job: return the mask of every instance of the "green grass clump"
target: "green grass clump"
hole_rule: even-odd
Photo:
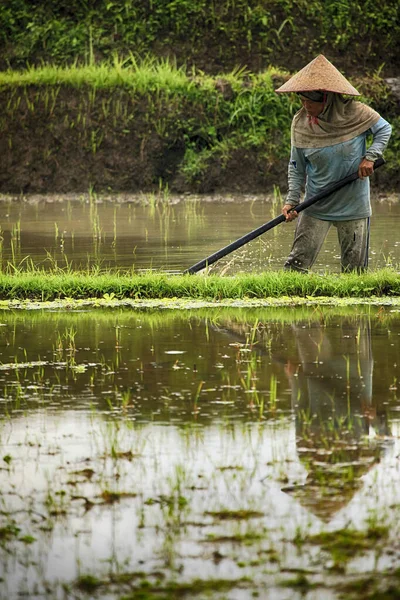
[[[140,582],[136,585],[131,584],[132,592],[125,595],[121,596],[121,600],[148,600],[196,597],[201,594],[206,594],[208,598],[210,594],[226,592],[237,587],[241,588],[248,587],[250,582],[247,578],[242,578],[237,580],[223,579],[197,579],[185,582],[181,581],[171,581],[163,583],[159,581],[153,583],[151,580],[142,578]],[[74,584],[77,589],[86,593],[96,593],[99,587],[106,587],[116,583],[131,582],[138,577],[141,573],[125,573],[116,577],[112,576],[107,579],[100,580],[95,576],[88,574],[80,576]]]
[[[184,67],[178,68],[173,61],[148,58],[138,61],[132,56],[126,60],[122,60],[115,56],[111,62],[83,65],[79,66],[75,65],[60,66],[52,65],[31,66],[23,71],[7,70],[0,73],[0,86],[44,86],[65,85],[78,88],[83,87],[90,87],[100,89],[119,87],[124,87],[132,89],[139,93],[144,93],[163,88],[175,93],[191,86],[191,82]],[[207,82],[207,77],[204,76],[203,81]]]
[[[362,551],[372,548],[376,545],[376,541],[388,535],[388,528],[383,528],[379,531],[374,530],[372,531],[368,530],[365,532],[348,528],[330,532],[324,532],[310,537],[308,541],[317,544],[321,545],[321,547],[334,553],[338,553],[342,556],[348,558],[352,558],[355,552]]]
[[[82,591],[87,592],[93,592],[100,587],[101,587],[102,583],[98,578],[92,575],[88,574],[87,575],[83,575],[79,577],[76,583],[76,587]]]
[[[400,295],[400,276],[395,270],[385,269],[360,275],[356,274],[327,274],[323,276],[311,273],[307,275],[283,271],[258,274],[240,274],[233,276],[203,275],[171,275],[153,272],[142,274],[63,271],[59,269],[53,272],[34,270],[0,274],[0,300],[33,300],[46,301],[58,299],[89,299],[104,298],[109,300],[138,299],[170,299],[175,298],[208,300],[286,298],[289,304],[292,297],[311,298],[333,297],[348,298],[394,297]]]
[[[330,552],[335,565],[338,569],[342,569],[347,562],[354,558],[357,553],[363,553],[371,550],[378,549],[380,540],[387,538],[389,531],[388,527],[381,526],[377,527],[376,525],[364,531],[357,530],[350,528],[327,532],[322,532],[310,537],[306,540],[310,543],[319,545],[325,551]]]
[[[263,512],[245,509],[233,510],[224,509],[219,511],[207,511],[205,514],[219,520],[245,520],[255,518],[260,518],[265,515]]]
[[[173,599],[171,598],[185,598],[196,597],[202,594],[206,594],[206,597],[211,597],[210,594],[226,592],[237,587],[248,587],[249,581],[244,578],[239,580],[219,579],[210,579],[208,580],[198,579],[188,582],[169,582],[164,585],[153,585],[148,582],[143,582],[142,588],[138,588],[131,594],[122,597],[121,600],[136,600],[140,599],[147,600],[154,600],[157,598]]]

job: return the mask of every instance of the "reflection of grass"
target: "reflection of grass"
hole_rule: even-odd
[[[11,523],[1,528],[0,529],[0,544],[5,541],[6,541],[10,540],[19,536],[20,530],[15,524]]]
[[[257,531],[250,531],[243,533],[237,533],[230,535],[223,535],[209,534],[207,538],[204,542],[221,543],[226,543],[226,542],[235,544],[242,543],[246,545],[252,544],[252,543],[263,540],[265,538],[265,534],[261,532]]]
[[[400,568],[396,571],[386,573],[384,578],[379,575],[369,576],[345,583],[339,588],[343,598],[350,598],[353,600],[397,600],[400,596]]]
[[[354,557],[356,553],[362,553],[371,550],[376,549],[379,541],[387,538],[389,531],[389,527],[375,525],[368,527],[367,531],[362,531],[349,528],[334,531],[324,532],[306,538],[305,542],[318,545],[321,549],[330,553],[335,565],[339,568],[344,564]]]
[[[94,592],[95,590],[103,585],[103,582],[94,576],[89,574],[83,575],[79,577],[75,584],[78,589],[85,592]]]
[[[81,561],[80,576],[73,581],[65,581],[64,586],[72,593],[93,597],[117,596],[124,599],[197,598],[234,595],[262,596],[262,586],[266,585],[264,575],[276,586],[289,587],[302,592],[320,585],[322,595],[325,590],[321,580],[326,571],[324,553],[330,552],[334,569],[341,570],[348,560],[342,554],[354,529],[312,536],[307,528],[297,540],[299,553],[306,546],[315,545],[316,554],[321,549],[321,562],[317,559],[309,570],[300,571],[297,559],[288,558],[294,539],[284,524],[292,520],[290,515],[278,516],[270,522],[272,505],[264,489],[252,491],[249,486],[258,478],[258,467],[263,468],[265,459],[255,443],[251,459],[241,452],[268,430],[242,430],[239,424],[216,430],[216,436],[221,438],[220,452],[216,445],[208,457],[209,443],[199,438],[197,428],[187,429],[181,439],[182,451],[175,455],[173,446],[175,435],[169,438],[163,433],[157,438],[154,427],[138,437],[140,425],[134,427],[125,419],[105,423],[97,422],[95,411],[90,420],[88,453],[80,451],[77,457],[64,463],[64,457],[51,458],[56,476],[49,478],[49,493],[46,499],[47,512],[40,508],[35,515],[27,534],[22,537],[15,525],[4,532],[3,543],[11,547],[17,539],[32,560],[34,546],[28,550],[35,540],[42,544],[44,531],[52,525],[62,526],[69,535],[74,536],[73,522],[85,524],[85,532],[79,538],[89,532],[103,531],[102,524],[114,515],[119,527],[111,532],[107,542],[111,554],[115,542],[119,554],[111,565],[97,561],[95,570],[91,571],[92,562],[77,554],[76,560]],[[379,551],[387,539],[387,525],[383,526],[377,515],[367,523],[367,532],[356,532],[351,545],[353,553],[370,549]],[[245,570],[249,578],[219,579],[218,564],[225,561]],[[188,579],[182,547],[195,549],[189,559],[205,579]],[[154,549],[141,560],[142,542],[154,544]],[[123,563],[125,544],[127,552],[137,547],[138,551]],[[40,438],[42,458],[46,449],[46,435]],[[130,519],[125,531],[119,528],[125,516]],[[40,493],[35,492],[35,503],[41,507]],[[200,571],[206,560],[207,575]],[[166,452],[172,452],[165,462],[163,458]],[[30,509],[30,498],[24,501]],[[156,559],[157,570],[152,570]],[[281,582],[281,573],[287,574]]]
[[[145,573],[124,574],[122,583],[128,583],[140,578],[139,585],[131,585],[132,592],[123,596],[124,600],[154,600],[178,598],[187,598],[196,597],[202,594],[211,594],[228,591],[237,587],[247,587],[250,583],[245,577],[239,580],[227,579],[197,579],[187,582],[177,582],[173,581],[163,583],[160,581],[153,583],[148,579],[145,578]],[[75,587],[87,593],[94,592],[100,587],[110,586],[114,583],[121,583],[121,576],[112,576],[108,579],[100,579],[90,574],[79,576],[75,583]]]
[[[236,323],[245,330],[251,328],[256,315],[265,325],[265,331],[255,349],[261,346],[270,352],[282,324],[302,322],[310,325],[323,319],[326,324],[341,318],[345,318],[357,324],[362,316],[377,317],[374,322],[374,327],[388,334],[387,325],[398,320],[398,312],[391,310],[372,306],[343,306],[339,307],[327,306],[319,306],[317,313],[315,307],[298,306],[295,311],[285,306],[241,307],[219,306],[193,307],[189,303],[183,311],[175,303],[155,304],[153,310],[132,313],[131,308],[125,309],[124,305],[114,308],[114,314],[118,314],[118,326],[123,327],[130,326],[133,316],[150,328],[179,327],[190,322],[199,324],[207,321],[213,325],[232,328]],[[72,328],[80,332],[84,329],[88,320],[97,322],[102,328],[110,323],[109,302],[96,306],[96,311],[90,312],[69,310],[62,313],[62,326],[65,331]],[[43,312],[38,310],[29,312],[29,323],[35,326],[49,324],[56,332],[60,330],[60,311]],[[12,327],[21,327],[26,321],[28,314],[24,311],[9,310],[10,307],[23,308],[25,304],[9,302],[4,307],[8,310],[2,312],[2,321]],[[75,308],[83,308],[85,304],[78,301]],[[63,303],[64,308],[69,305],[68,298]],[[48,306],[43,303],[43,309]],[[163,309],[169,307],[168,311]]]
[[[242,509],[240,510],[231,510],[225,509],[218,511],[207,511],[205,514],[219,520],[245,520],[255,518],[261,518],[265,514],[259,511]]]
[[[104,490],[101,494],[101,498],[105,504],[113,504],[124,498],[133,498],[137,496],[137,494],[128,492],[119,492],[107,490]]]
[[[304,573],[298,573],[296,577],[286,581],[281,584],[284,587],[288,587],[297,589],[305,593],[308,590],[314,587],[318,587],[318,585],[312,584],[309,580]]]

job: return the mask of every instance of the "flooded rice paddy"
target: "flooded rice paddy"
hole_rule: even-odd
[[[31,197],[16,199],[0,197],[0,215],[1,231],[0,257],[4,265],[10,262],[19,267],[31,263],[50,268],[55,266],[85,269],[94,265],[109,268],[180,272],[280,214],[282,199],[278,193],[273,197],[240,196],[236,197],[203,197],[187,196],[175,197],[160,193],[156,195],[116,197],[99,197],[95,195]],[[283,223],[212,266],[212,272],[231,274],[240,270],[250,270],[257,272],[281,269],[291,247],[295,225]],[[374,199],[370,247],[370,267],[375,268],[400,264],[400,244],[397,233],[400,226],[400,198],[381,196]],[[320,272],[340,270],[336,232],[333,227],[313,269]]]
[[[186,598],[307,600],[400,597],[400,327],[398,306],[228,308],[216,305],[188,310],[129,307],[0,311],[0,599],[154,599]],[[178,202],[158,198],[113,204],[106,200],[41,198],[0,203],[3,263],[85,267],[97,264],[108,267],[179,271],[277,214],[274,204],[248,198],[215,202],[188,198]],[[280,268],[291,243],[292,232],[282,226],[217,267],[220,273],[246,269]],[[399,262],[395,229],[400,214],[396,202],[376,203],[370,257],[377,267]],[[337,249],[332,235],[318,268],[337,270]]]
[[[399,590],[400,530],[400,320],[391,307],[230,309],[218,308],[189,311],[135,311],[128,309],[77,311],[3,311],[0,317],[1,446],[0,539],[1,567],[0,598],[261,598],[296,599],[368,597],[367,590]]]

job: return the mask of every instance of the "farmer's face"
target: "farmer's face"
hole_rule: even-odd
[[[306,111],[308,116],[317,117],[320,115],[323,110],[324,106],[324,102],[316,102],[304,97],[301,97],[301,100],[302,104]]]

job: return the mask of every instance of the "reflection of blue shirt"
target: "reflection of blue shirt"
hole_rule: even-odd
[[[305,200],[313,196],[323,188],[357,171],[363,156],[374,161],[381,155],[389,140],[391,133],[391,125],[381,117],[378,122],[367,131],[349,141],[321,148],[300,148],[292,147],[288,173],[289,190],[286,202],[295,205],[299,203],[302,188],[305,183]],[[365,218],[371,216],[369,178],[352,182],[328,197],[319,201],[304,211],[310,216],[324,220],[348,220]],[[366,142],[369,132],[373,137],[373,142],[367,151]]]

